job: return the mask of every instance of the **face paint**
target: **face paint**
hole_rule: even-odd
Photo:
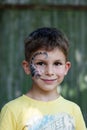
[[[32,77],[40,78],[38,77],[40,77],[43,70],[42,71],[39,67],[38,69],[34,63],[35,60],[37,56],[43,55],[42,56],[44,57],[42,58],[47,58],[48,56],[46,52],[38,52],[34,54],[31,59],[30,66],[31,73]]]

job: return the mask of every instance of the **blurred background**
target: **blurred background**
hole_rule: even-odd
[[[86,123],[87,125],[87,100],[86,102],[87,96],[87,54],[86,56],[87,48],[87,0],[0,0],[0,110],[4,104],[13,99],[25,93],[29,90],[32,83],[30,77],[25,75],[25,74],[22,68],[22,60],[24,60],[24,40],[25,38],[29,33],[37,28],[42,27],[55,27],[63,31],[68,36],[70,43],[70,53],[69,58],[72,64],[72,67],[64,81],[61,85],[61,90],[60,90],[63,96],[68,99],[77,103],[81,108]]]

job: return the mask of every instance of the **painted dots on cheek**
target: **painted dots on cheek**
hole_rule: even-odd
[[[36,76],[34,77],[39,78],[40,77],[42,73],[44,73],[45,70],[44,67],[39,67],[39,68],[35,66],[34,61],[35,60],[37,56],[42,55],[44,57],[42,58],[47,58],[48,56],[46,52],[39,52],[35,53],[31,59],[30,65],[30,69],[32,77]]]
[[[30,63],[30,67],[31,75],[32,77],[36,76],[36,77],[40,75],[38,73],[36,67],[33,62],[34,60],[34,56],[33,56]]]
[[[35,68],[34,64],[33,65],[31,62],[30,67],[32,78],[35,74]]]
[[[38,78],[40,77],[40,73],[39,72],[33,63],[31,65],[30,63],[30,68],[32,77],[36,76],[34,77]]]
[[[38,68],[37,69],[38,72],[41,76],[44,72],[45,74],[45,67],[40,67]]]

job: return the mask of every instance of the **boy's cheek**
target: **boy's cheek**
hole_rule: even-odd
[[[56,69],[55,74],[59,76],[63,76],[67,74],[65,70],[61,69],[63,70],[57,70]]]

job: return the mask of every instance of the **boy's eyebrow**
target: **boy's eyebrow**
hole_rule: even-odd
[[[33,61],[38,62],[47,62],[49,60],[45,59],[37,58]],[[58,60],[54,60],[53,63],[58,62],[63,63],[67,62],[64,60],[56,59]]]
[[[32,55],[29,63],[33,63],[36,59],[40,60],[37,58],[35,58],[39,55],[45,56],[44,57],[45,60],[48,56],[47,52],[43,51],[39,51],[37,52]]]
[[[65,63],[65,60],[61,60],[59,59],[54,61],[59,62],[63,62],[64,61]]]
[[[48,56],[47,52],[37,52],[33,54],[32,58],[34,58],[39,55],[43,55]]]

